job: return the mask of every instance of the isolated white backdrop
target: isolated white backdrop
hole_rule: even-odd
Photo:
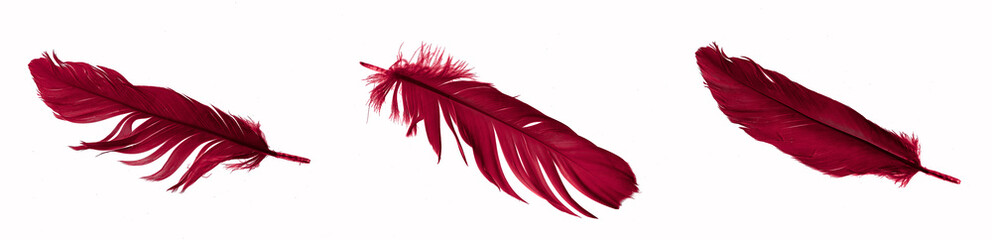
[[[790,1],[749,3],[727,2],[668,3],[612,1],[608,3],[505,1],[472,4],[465,1],[341,1],[184,1],[164,3],[64,1],[11,1],[0,4],[0,100],[3,104],[0,177],[0,239],[581,239],[989,239],[990,217],[989,104],[990,7],[981,2],[893,3],[836,2],[806,5]],[[487,182],[473,165],[463,165],[450,135],[445,137],[443,158],[439,165],[424,135],[406,139],[403,127],[367,110],[364,61],[388,68],[402,43],[407,54],[422,42],[445,47],[452,56],[470,63],[479,77],[570,126],[579,134],[626,159],[637,175],[641,191],[614,211],[573,192],[578,201],[601,219],[576,218],[559,212],[512,180],[529,205],[513,199]],[[85,126],[56,119],[38,97],[26,63],[52,49],[65,61],[79,61],[115,68],[136,85],[166,86],[200,101],[261,122],[272,149],[311,158],[307,166],[269,157],[252,172],[215,169],[183,194],[165,191],[182,173],[158,183],[138,179],[156,171],[162,162],[135,168],[115,161],[138,157],[70,150],[66,146],[102,138],[120,118]],[[904,188],[876,176],[831,178],[804,166],[765,143],[754,141],[724,117],[702,82],[693,51],[716,41],[732,56],[746,56],[814,90],[843,102],[885,128],[916,133],[921,139],[923,165],[963,180],[958,186],[920,173]]]

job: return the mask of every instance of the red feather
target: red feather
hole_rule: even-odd
[[[727,115],[731,122],[741,125],[743,130],[757,140],[771,144],[806,165],[834,177],[853,175],[874,174],[892,179],[901,186],[905,186],[913,175],[920,171],[950,182],[961,183],[958,179],[923,167],[920,162],[918,141],[915,136],[885,130],[849,107],[791,81],[777,72],[765,69],[749,59],[729,58],[716,45],[700,48],[696,53],[697,61],[707,85],[723,113]]]
[[[493,184],[515,198],[524,201],[513,191],[502,173],[502,167],[498,156],[501,152],[506,164],[523,185],[561,211],[574,215],[552,192],[548,183],[574,209],[588,217],[595,217],[577,204],[565,189],[559,173],[580,192],[599,203],[612,208],[619,208],[621,202],[637,191],[635,176],[626,162],[616,155],[597,146],[576,134],[566,126],[524,103],[500,92],[488,83],[475,81],[473,75],[463,62],[444,57],[442,51],[421,45],[411,60],[403,59],[402,53],[389,69],[384,69],[362,62],[362,65],[377,72],[366,79],[370,85],[375,85],[369,101],[370,107],[379,110],[390,92],[392,92],[391,118],[400,120],[409,126],[407,137],[416,134],[416,123],[423,121],[429,142],[440,159],[441,144],[440,137],[442,116],[455,138],[463,159],[465,158],[460,141],[471,147],[479,170]]]
[[[152,162],[164,155],[167,151],[174,149],[164,166],[156,173],[142,178],[154,181],[162,180],[172,175],[198,146],[205,145],[199,152],[191,166],[178,183],[168,189],[174,191],[182,185],[182,192],[208,171],[225,161],[236,159],[248,159],[241,162],[226,165],[231,169],[252,169],[258,166],[261,160],[267,155],[303,163],[309,163],[309,159],[272,151],[268,146],[258,124],[226,113],[215,107],[208,106],[170,89],[150,86],[134,86],[116,71],[102,66],[95,67],[82,62],[62,62],[56,56],[49,57],[47,53],[43,57],[33,60],[29,65],[41,98],[54,112],[57,118],[76,123],[92,123],[120,115],[126,115],[108,136],[98,142],[86,142],[72,148],[76,150],[92,149],[130,154],[147,152],[157,147],[156,151],[142,159],[122,162],[129,165],[144,165]],[[133,129],[135,121],[146,120]]]

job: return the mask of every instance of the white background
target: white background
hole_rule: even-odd
[[[569,1],[541,3],[495,1],[488,3],[398,1],[386,2],[189,1],[168,3],[8,1],[0,5],[0,100],[3,104],[0,182],[0,239],[725,239],[989,239],[992,207],[989,147],[991,8],[979,1],[934,4],[838,2],[824,4],[701,2],[689,5],[651,2],[580,3]],[[366,109],[369,87],[361,80],[372,72],[358,65],[361,60],[388,68],[402,43],[407,54],[422,42],[445,47],[448,53],[473,65],[479,78],[568,125],[581,135],[627,160],[637,175],[641,191],[614,211],[573,192],[579,202],[601,219],[578,218],[559,212],[514,181],[510,181],[530,204],[513,199],[486,181],[472,163],[463,165],[449,134],[440,165],[424,135],[404,138],[405,127]],[[158,170],[163,161],[141,167],[126,166],[115,161],[141,157],[71,150],[67,146],[104,137],[120,118],[84,125],[57,120],[37,96],[27,63],[53,49],[62,60],[87,62],[116,69],[135,84],[169,87],[207,104],[260,121],[272,149],[311,158],[307,166],[269,157],[252,172],[215,169],[183,194],[164,191],[178,180],[182,171],[159,183],[138,179]],[[755,141],[726,119],[705,87],[694,58],[695,50],[716,41],[732,56],[746,56],[814,90],[845,103],[885,128],[917,134],[921,140],[923,165],[962,179],[960,186],[918,173],[905,189],[877,176],[830,178],[799,163],[768,144]]]

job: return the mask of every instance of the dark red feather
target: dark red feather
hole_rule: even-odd
[[[377,112],[392,92],[391,118],[400,120],[409,126],[408,136],[415,134],[417,123],[423,121],[428,140],[440,159],[441,143],[440,138],[442,116],[454,136],[463,158],[465,158],[460,141],[471,147],[479,170],[489,181],[508,194],[523,201],[511,188],[502,172],[502,166],[498,156],[502,153],[505,162],[515,176],[523,185],[561,211],[574,215],[552,192],[551,187],[574,209],[587,217],[595,217],[576,203],[565,189],[562,177],[587,197],[612,208],[619,208],[621,202],[637,191],[635,176],[626,162],[619,157],[581,137],[566,126],[528,105],[493,88],[491,84],[477,81],[464,62],[445,57],[441,51],[422,45],[410,61],[401,57],[387,70],[363,62],[362,65],[377,72],[366,79],[373,87],[369,103]]]
[[[183,191],[207,172],[226,160],[247,159],[241,162],[226,165],[231,169],[254,169],[266,155],[309,164],[309,159],[272,151],[268,146],[258,124],[227,113],[215,107],[208,106],[170,89],[150,86],[134,86],[116,71],[102,66],[95,67],[82,62],[62,62],[56,56],[49,57],[47,53],[43,57],[31,61],[29,66],[41,98],[54,112],[57,118],[76,123],[92,123],[120,115],[126,115],[108,135],[98,142],[86,142],[72,148],[76,150],[92,149],[130,154],[144,153],[158,148],[145,158],[132,161],[121,161],[129,165],[145,165],[161,157],[170,150],[174,150],[162,168],[158,172],[143,178],[154,181],[162,180],[173,174],[199,145],[205,145],[197,154],[195,160],[179,182],[169,189],[174,191],[181,186]],[[134,122],[144,120],[137,127],[133,127]]]
[[[791,81],[781,74],[763,68],[749,59],[727,57],[716,45],[701,48],[696,52],[697,62],[707,86],[723,112],[734,123],[740,124],[745,132],[757,140],[771,144],[806,165],[834,177],[853,175],[874,174],[892,179],[904,187],[915,173],[922,172],[950,182],[961,183],[958,179],[923,167],[920,162],[918,141],[915,136],[889,131],[873,123],[849,107]]]

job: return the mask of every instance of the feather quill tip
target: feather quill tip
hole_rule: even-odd
[[[306,163],[310,163],[310,159],[303,157],[287,154],[279,152],[270,152],[266,153],[274,157],[282,159],[301,163],[302,164]]]
[[[955,177],[951,176],[935,171],[925,168],[924,167],[921,171],[927,174],[943,180],[957,184],[961,184],[961,180]]]
[[[386,71],[386,69],[364,62],[360,62],[360,65],[374,71],[378,72],[382,72]]]

